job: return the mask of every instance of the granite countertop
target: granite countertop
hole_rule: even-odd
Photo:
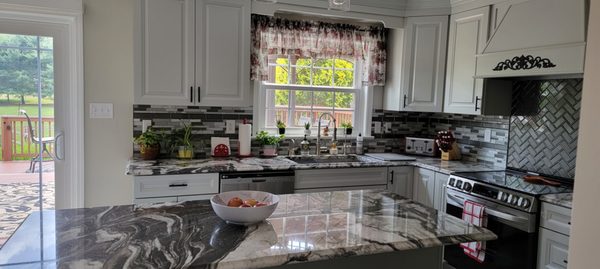
[[[162,159],[150,161],[146,161],[135,158],[130,159],[125,174],[138,176],[151,175],[170,175],[185,174],[248,171],[291,170],[329,168],[374,167],[382,167],[406,165],[412,165],[428,169],[447,174],[455,172],[482,171],[505,170],[503,168],[481,163],[462,161],[443,161],[439,158],[423,157],[416,157],[416,161],[404,161],[398,162],[382,161],[371,157],[359,155],[350,155],[355,156],[361,161],[355,162],[345,162],[300,164],[290,160],[283,156],[272,158],[260,158],[256,157],[246,158],[213,158],[189,160],[169,159]]]
[[[329,260],[341,257],[365,255],[426,248],[473,241],[484,241],[497,239],[492,232],[469,224],[459,219],[399,196],[385,192],[361,190],[302,194],[280,195],[281,201],[275,213],[265,222],[248,227],[229,225],[215,215],[208,201],[193,201],[176,204],[162,204],[145,207],[136,207],[132,205],[37,212],[30,215],[0,251],[0,264],[13,264],[67,268],[150,268],[154,267],[169,268],[189,267],[194,268],[260,268],[309,261]]]
[[[573,193],[560,193],[556,194],[551,194],[543,195],[539,198],[544,202],[545,202],[565,207],[572,209],[572,207]]]

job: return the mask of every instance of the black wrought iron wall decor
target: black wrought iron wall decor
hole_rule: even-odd
[[[499,62],[493,71],[501,71],[509,69],[514,70],[527,70],[535,68],[552,68],[557,66],[548,58],[535,57],[531,55],[522,55],[520,56],[516,56],[512,59],[508,59],[502,62]]]

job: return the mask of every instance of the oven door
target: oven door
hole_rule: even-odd
[[[447,193],[447,213],[456,217],[462,218],[463,205],[465,200],[476,202],[486,206],[486,214],[488,219],[487,228],[499,237],[495,240],[486,242],[486,253],[484,262],[480,263],[468,257],[459,245],[446,246],[445,249],[444,257],[448,264],[458,269],[473,269],[477,268],[496,269],[536,269],[537,249],[536,215],[520,211],[500,205],[491,201],[482,199],[465,194],[448,188]]]

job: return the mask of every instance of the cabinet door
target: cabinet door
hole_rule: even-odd
[[[413,199],[414,200],[427,206],[432,207],[434,206],[435,185],[435,172],[433,171],[421,168],[415,168],[414,174],[414,178]]]
[[[552,231],[544,228],[540,228],[539,246],[538,261],[538,269],[566,269],[568,262],[568,245],[569,237]]]
[[[435,179],[434,202],[434,208],[440,211],[445,212],[446,210],[446,186],[449,175],[435,172]]]
[[[214,194],[219,192],[219,175],[216,173],[211,173],[209,174],[197,174],[175,175],[153,176],[138,176],[134,177],[134,198],[148,198],[173,196],[196,195]]]
[[[411,166],[402,166],[400,167],[390,167],[388,170],[388,189],[389,191],[404,197],[411,199],[413,198],[413,182],[414,178],[413,174],[414,168]]]
[[[250,0],[199,0],[196,4],[196,76],[197,105],[205,106],[243,106],[250,105],[250,82],[249,78],[250,62]]]
[[[136,60],[135,77],[135,104],[181,105],[189,105],[193,103],[194,69],[195,48],[194,43],[194,12],[195,0],[139,0],[137,14],[135,56]]]
[[[404,55],[402,73],[402,89],[401,102],[404,111],[435,112],[441,112],[443,108],[443,103],[444,81],[446,61],[446,52],[448,32],[448,16],[435,16],[433,17],[407,17],[404,44]]]
[[[342,187],[358,187],[359,190],[363,186],[382,185],[384,190],[387,184],[387,168],[383,167],[378,167],[376,168],[372,168],[322,169],[300,170],[296,171],[295,176],[295,184],[294,188],[297,193],[299,189],[331,188]]]
[[[481,103],[483,84],[483,79],[475,79],[476,65],[476,55],[482,52],[486,44],[488,37],[490,7],[485,7],[452,15],[450,21],[450,29],[448,51],[448,57],[446,79],[444,112],[451,113],[472,114],[477,115],[481,114]]]

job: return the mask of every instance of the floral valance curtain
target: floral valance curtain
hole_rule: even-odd
[[[384,27],[361,27],[353,25],[311,21],[294,20],[258,15],[252,15],[252,33],[251,76],[252,80],[269,81],[268,62],[269,55],[289,55],[301,57],[330,58],[334,57],[341,58],[349,58],[362,63],[363,73],[363,81],[370,85],[384,85],[385,81],[386,57],[386,42],[387,32]]]

